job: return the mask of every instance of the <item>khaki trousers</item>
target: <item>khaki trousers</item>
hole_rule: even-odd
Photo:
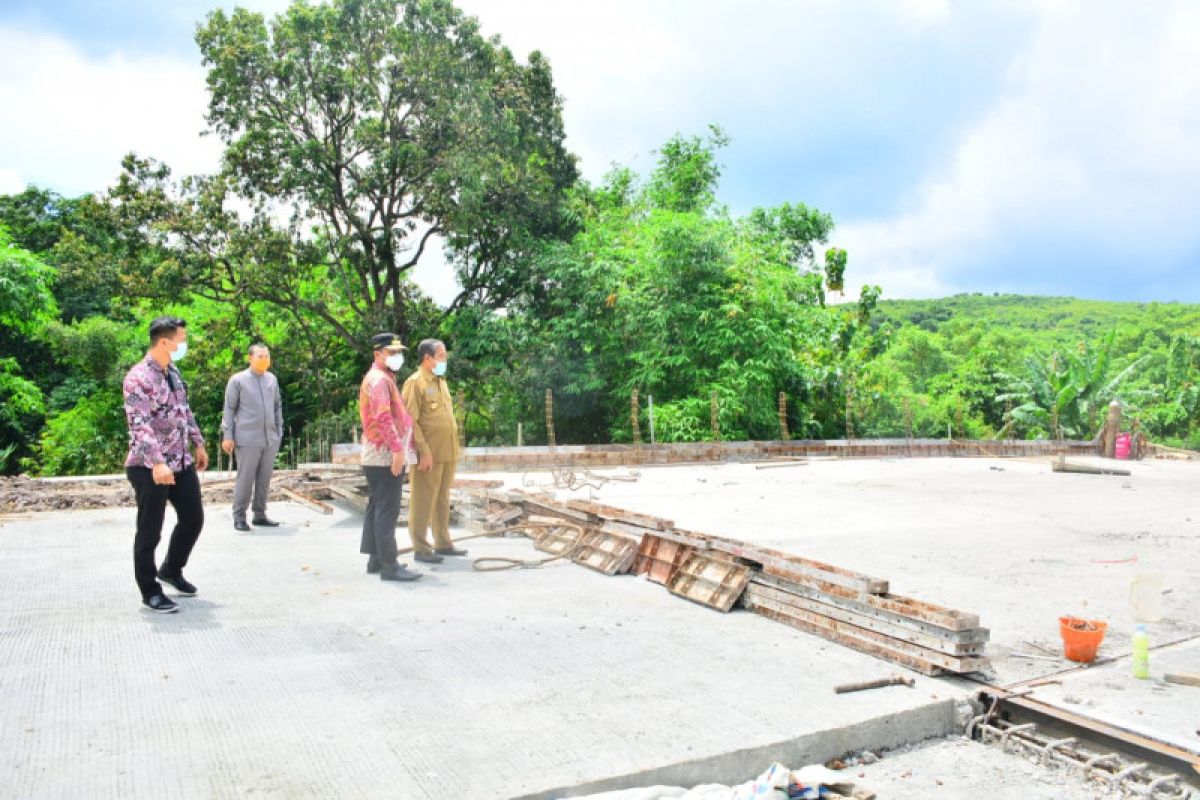
[[[409,509],[409,531],[415,553],[429,554],[434,548],[445,549],[455,546],[449,536],[450,500],[450,488],[456,473],[456,461],[436,463],[427,471],[411,468],[411,491]],[[428,543],[426,532],[432,522],[434,545]]]

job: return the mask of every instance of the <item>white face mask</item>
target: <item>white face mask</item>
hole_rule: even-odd
[[[388,356],[385,360],[386,365],[393,371],[399,371],[402,367],[404,363],[404,356],[400,353],[399,353]]]
[[[169,354],[173,362],[179,362],[187,353],[187,341],[179,342],[177,349]]]

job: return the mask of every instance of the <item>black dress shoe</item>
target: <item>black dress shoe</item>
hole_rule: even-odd
[[[234,526],[235,530],[242,532],[249,532],[251,529],[249,525],[243,520],[239,521],[235,521]]]
[[[169,574],[159,571],[157,575],[158,579],[174,588],[181,596],[195,596],[198,590],[196,586],[185,579],[181,573]]]
[[[468,551],[465,549],[457,548],[452,546],[448,548],[439,548],[435,549],[435,553],[440,556],[466,556]]]
[[[436,555],[432,553],[416,553],[414,556],[414,560],[424,563],[435,564],[442,563],[443,559],[440,555]]]
[[[377,574],[381,572],[381,563],[376,555],[370,555],[367,564],[366,570],[367,574]]]
[[[380,580],[385,581],[409,582],[415,581],[421,578],[423,574],[408,570],[403,564],[398,564],[394,566],[386,569],[382,569],[380,573]]]
[[[178,611],[178,605],[164,595],[160,593],[152,596],[143,600],[143,603],[149,610],[160,613],[174,613]]]
[[[281,524],[266,517],[260,517],[252,520],[252,524],[256,526],[269,527],[277,527]]]

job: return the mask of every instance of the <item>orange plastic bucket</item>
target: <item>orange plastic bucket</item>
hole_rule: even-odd
[[[1079,663],[1089,663],[1095,660],[1098,649],[1105,635],[1107,623],[1099,620],[1088,620],[1064,615],[1060,620],[1060,634],[1063,641],[1065,658]]]

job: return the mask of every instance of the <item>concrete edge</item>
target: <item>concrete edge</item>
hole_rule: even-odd
[[[689,787],[706,783],[735,784],[754,779],[775,761],[791,768],[825,762],[848,753],[869,749],[890,749],[948,735],[962,729],[956,708],[961,700],[945,699],[904,711],[864,720],[846,726],[809,733],[793,739],[667,765],[624,775],[590,781],[576,785],[543,790],[510,798],[510,800],[549,800],[624,789],[662,785]]]

